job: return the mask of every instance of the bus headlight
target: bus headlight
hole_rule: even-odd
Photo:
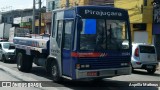
[[[88,64],[76,64],[76,69],[79,69],[90,68],[90,65]]]
[[[128,66],[130,64],[128,63],[121,63],[121,66]]]

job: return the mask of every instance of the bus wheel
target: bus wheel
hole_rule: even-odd
[[[32,66],[32,61],[31,56],[26,55],[21,53],[20,51],[17,56],[17,67],[19,71],[25,72],[29,72],[31,70]]]
[[[60,74],[59,70],[58,65],[57,63],[53,61],[51,64],[51,75],[53,79],[54,82],[60,82],[61,80]]]

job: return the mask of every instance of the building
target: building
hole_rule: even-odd
[[[46,33],[50,34],[51,32],[51,18],[52,12],[51,14],[52,10],[60,8],[60,0],[46,0],[46,13],[43,14],[43,16],[44,16],[42,20],[44,21],[45,27],[45,33]]]
[[[128,10],[131,24],[129,25],[131,26],[132,42],[139,43],[144,43],[153,44],[154,38],[153,40],[152,31],[153,15],[153,6],[152,4],[153,0],[115,0],[114,3],[115,7],[122,8]]]
[[[44,15],[43,20],[45,24],[45,33],[50,34],[51,34],[51,26],[52,14],[51,12],[48,12],[44,13],[43,17]]]
[[[76,6],[89,5],[112,5],[113,7],[114,1],[115,0],[68,0],[69,1],[68,5],[69,7]],[[60,3],[60,7],[63,8],[67,6],[66,4],[68,4],[66,2],[67,0],[61,0]]]
[[[1,13],[2,17],[2,22],[0,23],[4,23],[5,22],[6,23],[13,24],[13,19],[17,17],[22,17],[29,16],[33,14],[33,9],[26,9],[22,10],[10,10],[12,11],[3,12]]]
[[[32,23],[33,13],[33,9],[25,9],[21,10],[22,9],[18,10],[13,10],[1,13],[2,19],[1,23],[5,23],[12,24],[13,28],[14,26],[18,27],[32,29]],[[35,24],[35,33],[40,33],[44,32],[45,28],[44,30],[44,24],[42,20],[41,28],[41,32],[38,31],[39,23],[39,19],[38,21],[39,17],[39,11],[37,8],[35,11],[35,21],[36,19]],[[44,6],[41,10],[42,13],[46,12],[46,8]]]

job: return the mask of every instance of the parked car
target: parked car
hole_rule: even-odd
[[[156,70],[156,69],[158,66],[157,54],[154,46],[152,45],[143,44],[139,43],[134,43],[136,44],[132,44],[132,55],[131,60],[132,70],[137,69],[144,69],[148,71],[148,73],[153,74]]]
[[[0,60],[2,60],[5,64],[6,62],[7,61],[13,61],[15,56],[15,47],[13,43],[9,42],[0,42]]]

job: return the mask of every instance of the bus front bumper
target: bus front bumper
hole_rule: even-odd
[[[78,70],[77,68],[76,73],[76,79],[80,79],[91,78],[102,78],[100,77],[104,78],[118,76],[123,75],[127,75],[131,74],[131,67],[127,67],[123,68],[119,68],[105,69],[90,70]]]

